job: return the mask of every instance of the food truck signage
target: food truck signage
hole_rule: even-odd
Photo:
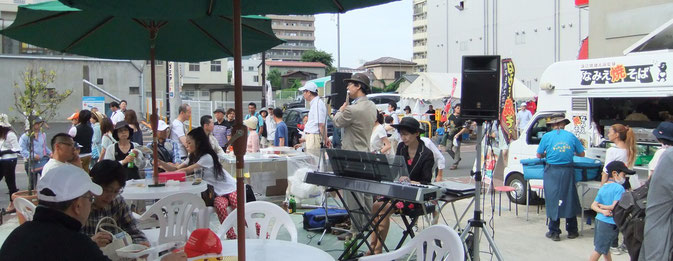
[[[662,62],[649,64],[633,65],[625,66],[624,64],[620,64],[607,62],[608,63],[588,64],[582,65],[581,72],[581,85],[585,86],[594,85],[601,85],[630,82],[637,83],[667,82],[667,66],[666,62]]]

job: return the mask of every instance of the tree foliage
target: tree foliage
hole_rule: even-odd
[[[306,51],[302,54],[301,61],[308,62],[320,62],[326,65],[326,74],[328,75],[332,73],[337,70],[333,67],[333,59],[332,55],[324,51],[320,50],[310,50]]]
[[[52,71],[47,71],[41,68],[39,70],[29,69],[22,74],[23,87],[18,83],[14,83],[15,93],[14,91],[15,107],[9,109],[16,110],[24,118],[26,126],[26,134],[31,137],[30,141],[29,150],[30,156],[28,160],[31,166],[34,154],[33,147],[33,138],[35,133],[32,127],[37,116],[40,117],[45,123],[54,118],[59,105],[72,94],[72,90],[66,90],[61,94],[53,88],[48,88],[49,84],[53,83],[55,78],[55,73]],[[32,190],[34,184],[30,184]]]
[[[266,77],[266,81],[267,79],[271,84],[272,88],[279,89],[281,88],[282,79],[281,78],[281,74],[279,70],[277,69],[271,69]]]

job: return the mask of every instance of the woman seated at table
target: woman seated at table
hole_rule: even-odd
[[[137,143],[130,141],[130,138],[133,134],[133,130],[126,121],[121,121],[116,124],[112,134],[113,138],[118,142],[107,147],[105,151],[104,159],[117,161],[124,167],[127,179],[140,179],[139,172],[139,168],[144,167],[145,163],[143,155],[139,149],[142,146]]]
[[[401,142],[397,145],[396,155],[403,156],[409,175],[400,177],[399,182],[405,182],[427,184],[431,183],[432,179],[432,172],[434,164],[434,157],[432,151],[426,147],[420,137],[420,133],[424,132],[420,127],[420,123],[415,119],[411,117],[405,117],[397,124],[390,125],[399,131]],[[371,237],[371,244],[374,249],[374,254],[378,254],[382,253],[383,243],[386,238],[390,224],[390,215],[394,212],[392,211],[387,215],[383,217],[381,212],[374,222],[383,219],[377,229],[377,232],[383,241],[379,241],[374,232]],[[377,213],[380,208],[385,207],[383,213],[390,205],[390,203],[384,205],[382,201],[376,201],[372,208],[372,213]],[[402,206],[402,208],[408,208],[410,203],[400,202]],[[395,208],[400,208],[396,205]]]
[[[205,194],[214,193],[214,200],[208,198],[204,198],[207,204],[212,200],[220,222],[223,222],[229,213],[225,210],[230,205],[233,210],[237,208],[236,182],[232,176],[223,169],[218,159],[217,155],[211,146],[209,139],[202,127],[198,127],[189,132],[186,140],[187,144],[186,149],[189,154],[188,160],[180,164],[176,164],[159,161],[160,166],[167,171],[180,171],[189,174],[194,173],[195,170],[199,169],[203,170],[203,179],[208,185],[208,189]],[[235,237],[233,230],[230,230],[231,234]]]
[[[133,217],[130,209],[121,195],[126,181],[126,174],[125,167],[116,161],[110,160],[104,160],[95,164],[90,171],[93,182],[99,185],[103,188],[103,193],[99,196],[95,196],[88,219],[82,229],[85,234],[91,237],[94,242],[101,248],[112,242],[112,236],[108,233],[96,231],[96,226],[102,218],[107,217],[113,218],[118,226],[131,236],[133,243],[145,245],[149,247],[150,245],[146,237],[138,227],[138,223]]]

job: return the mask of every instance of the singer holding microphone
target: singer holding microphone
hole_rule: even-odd
[[[323,145],[326,147],[331,147],[331,143],[328,138],[326,126],[327,115],[326,110],[326,105],[318,95],[317,85],[313,82],[307,82],[299,89],[302,93],[305,100],[309,102],[310,110],[309,108],[308,119],[304,128],[304,133],[306,141],[306,151],[319,150]]]
[[[370,93],[369,79],[364,73],[357,73],[348,79],[344,79],[348,94],[345,102],[334,116],[334,125],[342,130],[342,149],[349,150],[369,152],[370,142],[371,135],[373,131],[374,123],[377,117],[377,110],[375,104],[371,101],[367,99],[366,94]],[[373,201],[372,196],[361,193],[354,193],[364,205],[365,211],[371,213]],[[351,193],[345,193],[344,198],[347,205],[354,209],[357,204]],[[354,217],[361,226],[365,225],[367,221],[366,215],[354,213]],[[351,233],[356,234],[357,230],[353,222],[351,222]],[[352,105],[348,100],[353,99]]]

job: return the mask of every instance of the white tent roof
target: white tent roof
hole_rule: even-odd
[[[454,95],[455,96],[460,94],[460,74],[440,73],[431,73],[425,72],[423,73],[419,73],[419,77],[410,85],[399,92],[401,99],[410,99],[433,100],[440,100],[451,95],[453,79],[456,79],[457,83]]]
[[[520,80],[516,78],[514,78],[513,95],[513,99],[516,100],[533,100],[537,95],[528,87]]]

